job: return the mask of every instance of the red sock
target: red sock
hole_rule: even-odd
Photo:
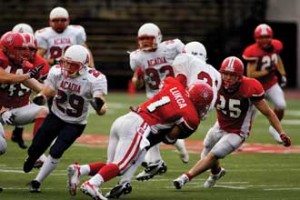
[[[189,179],[189,181],[191,181],[193,177],[187,172],[185,173],[184,173]]]
[[[36,118],[35,121],[33,129],[33,135],[34,137],[36,133],[38,129],[39,129],[43,122],[45,118]]]
[[[100,169],[106,165],[105,163],[97,162],[93,162],[95,163],[90,163],[89,166],[90,167],[90,171],[89,175],[93,176],[93,175],[97,174]]]
[[[108,181],[113,178],[117,176],[119,173],[120,172],[119,167],[115,164],[112,163],[108,164],[101,168],[99,172],[98,172],[103,178],[104,182]]]

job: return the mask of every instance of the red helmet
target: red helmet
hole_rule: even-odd
[[[243,76],[244,69],[244,65],[242,61],[238,58],[234,56],[231,56],[224,59],[221,65],[220,72],[222,76],[222,84],[223,88],[229,92],[233,92],[237,90],[239,86]]]
[[[271,42],[273,35],[273,31],[269,25],[265,24],[261,24],[257,26],[254,32],[254,37],[258,46],[263,49],[266,50],[268,50],[272,45],[271,46]]]
[[[58,33],[61,33],[66,29],[70,22],[69,15],[68,11],[65,8],[61,7],[57,7],[53,9],[52,9],[49,16],[49,23],[53,30]]]
[[[189,92],[189,98],[193,103],[197,110],[199,114],[201,119],[205,117],[210,107],[213,97],[213,91],[211,87],[207,84],[201,81],[196,81],[195,83],[190,86],[188,90]]]
[[[37,41],[33,34],[29,33],[25,33],[25,32],[21,34],[25,37],[27,44],[30,54],[28,57],[28,60],[32,62],[37,52]]]
[[[257,26],[254,31],[254,37],[255,39],[258,38],[266,36],[272,38],[273,36],[273,32],[272,28],[269,25],[265,24],[261,24]]]
[[[20,33],[11,31],[6,33],[1,37],[0,43],[4,53],[8,56],[8,58],[18,63],[21,63],[27,57],[29,53],[26,40],[24,36]]]

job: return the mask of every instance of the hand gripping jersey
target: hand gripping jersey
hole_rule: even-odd
[[[47,52],[45,56],[46,59],[55,59],[60,58],[68,47],[75,44],[81,45],[85,43],[86,41],[86,35],[85,31],[83,27],[78,25],[69,25],[64,31],[63,33],[58,33],[54,31],[51,27],[47,27],[43,29],[36,31],[35,36],[37,40],[38,44],[38,48],[47,49]]]
[[[252,119],[254,114],[255,109],[253,102],[260,100],[264,98],[264,91],[262,85],[255,79],[251,78],[243,77],[239,90],[232,94],[228,94],[223,88],[220,89],[216,107],[217,113],[217,117],[220,128],[230,133],[235,133],[241,135],[248,135],[251,128]]]
[[[266,69],[270,69],[275,66],[276,67],[277,67],[278,61],[278,56],[282,50],[283,49],[283,45],[281,41],[274,39],[272,39],[271,44],[272,42],[273,49],[271,52],[267,52],[260,48],[259,47],[256,43],[251,45],[247,47],[246,48],[243,53],[243,58],[247,61],[257,61],[257,69],[258,71]],[[277,72],[273,71],[272,72],[265,76],[258,78],[256,78],[260,81],[264,88],[264,90],[266,90],[273,86],[274,84],[278,82],[277,78],[276,73]]]
[[[22,107],[29,104],[30,96],[32,91],[21,83],[17,83],[19,84],[0,84],[0,106],[3,106],[7,108],[17,108]],[[1,51],[0,52],[0,67],[4,69],[7,73],[18,74],[24,74],[28,72],[29,68],[25,68],[20,65],[15,64],[10,62],[6,55]],[[36,55],[32,64],[32,68],[42,65],[43,65],[43,67],[39,73],[35,78],[40,81],[43,81],[46,77],[48,73],[49,69],[49,65],[45,59],[36,54]]]
[[[50,69],[47,79],[45,80],[45,84],[57,92],[54,98],[52,107],[51,109],[54,114],[65,121],[69,123],[78,124],[86,124],[87,122],[88,110],[90,102],[95,95],[96,94],[107,95],[107,81],[105,75],[94,69],[89,68],[85,70],[83,74],[75,78],[65,78],[62,73],[61,68],[57,65]]]
[[[153,133],[156,133],[164,129],[168,129],[176,125],[184,124],[184,127],[188,128],[190,132],[194,132],[197,128],[200,122],[199,116],[197,112],[195,107],[188,97],[187,91],[185,89],[176,79],[169,77],[165,79],[163,84],[163,88],[152,98],[147,101],[140,106],[139,111],[140,116],[149,124]]]
[[[178,39],[173,39],[175,40],[170,40],[160,43],[155,51],[145,51],[137,50],[131,53],[130,54],[130,65],[132,70],[135,71],[139,66],[143,72],[146,88],[146,96],[149,98],[158,92],[160,85],[161,81],[168,76],[174,77],[174,71],[173,73],[172,63],[176,56],[180,53],[184,51],[184,44]]]
[[[214,96],[213,100],[211,104],[211,109],[214,107],[217,97],[218,90],[220,89],[221,83],[222,82],[220,73],[212,66],[208,64],[200,59],[190,54],[184,53],[178,55],[175,59],[173,63],[173,67],[175,76],[176,78],[179,74],[180,75],[184,76],[186,87],[188,87],[192,85],[195,81],[199,80],[204,82],[211,86],[214,94]]]

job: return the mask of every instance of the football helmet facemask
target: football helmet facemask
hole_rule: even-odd
[[[68,11],[64,8],[60,7],[57,7],[51,10],[49,17],[49,23],[53,30],[58,33],[61,33],[66,29],[70,22]]]
[[[188,89],[189,94],[189,98],[193,103],[196,108],[201,119],[205,118],[206,115],[210,107],[211,103],[213,99],[213,91],[211,87],[207,84],[201,81],[196,81],[195,83],[191,85]]]
[[[25,37],[20,33],[16,32],[9,31],[2,36],[0,41],[2,50],[8,57],[8,58],[16,63],[20,64],[21,63],[28,58],[29,53],[30,55],[29,51]]]
[[[191,54],[197,57],[203,61],[206,61],[207,59],[207,54],[205,46],[202,43],[195,41],[191,42],[190,42],[185,45],[185,49],[186,53]]]
[[[222,86],[227,92],[231,93],[237,91],[240,85],[243,75],[244,69],[244,65],[242,61],[238,58],[234,56],[230,56],[230,57],[225,58],[222,63],[219,71],[220,71],[222,79]]]
[[[140,49],[144,51],[152,51],[156,49],[159,43],[160,44],[162,40],[162,35],[160,30],[158,26],[152,23],[146,23],[141,26],[138,31],[138,35],[137,40],[139,48]]]
[[[60,60],[60,67],[61,65],[62,74],[66,77],[75,78],[80,75],[84,73],[84,70],[88,67],[89,61],[89,53],[87,49],[81,45],[71,45],[65,52],[63,56]]]
[[[271,27],[269,25],[265,24],[261,24],[257,26],[254,31],[254,37],[256,42],[259,47],[263,49],[267,49],[271,47],[271,42],[273,35],[273,31]]]

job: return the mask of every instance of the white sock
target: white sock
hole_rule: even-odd
[[[280,137],[278,132],[271,126],[269,128],[269,132],[277,142],[282,143],[282,141]]]
[[[89,180],[90,184],[94,185],[98,187],[104,182],[104,181],[103,177],[99,174],[98,173],[95,175]]]
[[[149,149],[146,155],[148,156],[146,156],[147,160],[147,163],[155,163],[161,160],[162,160],[162,158],[160,152],[160,145],[158,144],[154,146]]]
[[[178,139],[174,145],[181,155],[182,154],[187,154],[187,149],[186,151],[185,143],[183,139]]]
[[[89,175],[90,171],[90,166],[86,164],[84,165],[80,165],[80,174],[83,175]]]
[[[45,161],[44,162],[44,163],[35,179],[36,180],[41,183],[56,167],[58,164],[60,160],[61,159],[57,159],[51,158],[53,157],[49,155]]]
[[[47,158],[48,157],[44,154],[42,154],[39,158],[38,160],[41,160],[42,162],[46,162],[45,161]]]

